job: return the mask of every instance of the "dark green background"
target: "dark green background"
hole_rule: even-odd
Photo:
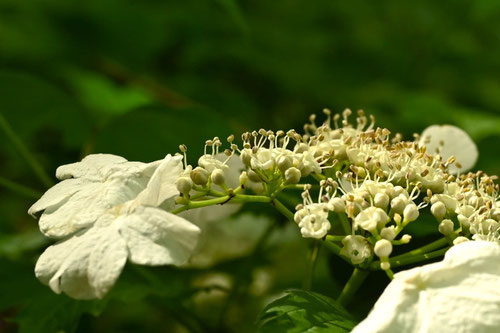
[[[464,128],[478,144],[480,153],[478,167],[493,175],[500,172],[500,2],[493,0],[403,2],[399,1],[326,1],[214,0],[210,1],[116,0],[69,1],[65,0],[0,0],[0,112],[45,170],[52,176],[57,165],[76,161],[87,153],[104,152],[119,154],[133,160],[152,161],[174,152],[181,143],[188,145],[192,164],[201,153],[205,139],[260,128],[300,130],[310,113],[320,113],[325,106],[339,112],[347,107],[376,115],[378,125],[404,134],[406,138],[432,124],[450,123]],[[36,221],[27,216],[26,210],[34,200],[0,187],[0,309],[0,330],[16,331],[15,317],[24,331],[31,332],[41,321],[51,328],[76,326],[75,317],[86,306],[97,312],[94,304],[76,304],[63,297],[55,297],[32,277],[33,264],[46,242],[38,233]],[[138,301],[126,297],[128,302],[113,301],[99,320],[85,314],[80,331],[170,331],[179,310],[177,298],[171,305],[161,297]],[[42,192],[46,189],[3,131],[0,135],[0,177]],[[242,309],[222,326],[234,331],[252,330],[252,321],[265,302],[265,296],[257,300],[244,297],[230,307]],[[287,287],[300,287],[300,272],[291,269],[289,281],[274,285],[273,293]],[[325,271],[314,290],[333,295],[337,292]],[[281,267],[294,266],[294,256],[281,260]],[[243,262],[242,267],[256,267],[262,263]],[[249,268],[241,268],[241,276],[247,276]]]

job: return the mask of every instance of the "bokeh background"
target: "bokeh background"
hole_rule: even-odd
[[[104,302],[75,302],[63,296],[55,296],[32,276],[33,264],[48,241],[39,234],[36,221],[26,215],[27,209],[52,181],[56,166],[78,160],[89,153],[102,152],[118,154],[132,160],[151,161],[177,151],[178,144],[187,144],[190,163],[195,163],[206,139],[260,128],[301,130],[310,113],[320,113],[325,106],[335,111],[363,109],[377,118],[377,124],[410,137],[431,124],[455,124],[465,129],[478,144],[480,155],[477,167],[491,174],[500,174],[500,2],[494,0],[420,1],[310,1],[216,0],[203,1],[131,0],[0,0],[0,331],[49,332],[59,329],[104,332],[124,331],[165,332],[189,330],[251,332],[258,313],[270,299],[286,288],[300,287],[308,243],[301,242],[296,232],[284,226],[272,234],[268,246],[202,271],[221,279],[221,271],[233,282],[230,296],[195,289],[187,281],[201,272],[162,269],[126,270],[119,293]],[[349,270],[324,254],[312,289],[334,297]],[[260,230],[248,226],[267,218],[249,209],[235,218],[242,226],[231,231],[255,241]],[[385,282],[375,277],[365,292],[365,302],[353,311],[360,318],[367,312]]]

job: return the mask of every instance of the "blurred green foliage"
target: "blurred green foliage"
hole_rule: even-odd
[[[492,0],[424,1],[309,1],[215,0],[211,1],[119,0],[66,1],[62,0],[0,0],[0,113],[52,180],[55,168],[94,152],[116,153],[134,160],[150,161],[175,152],[181,142],[189,146],[188,158],[192,164],[201,153],[205,139],[260,128],[300,130],[308,115],[327,106],[336,112],[348,107],[375,114],[378,124],[408,137],[435,123],[453,123],[467,130],[479,145],[480,157],[477,167],[493,174],[500,174],[500,2]],[[300,287],[308,242],[298,243],[296,232],[287,238],[275,230],[272,237],[288,239],[274,254],[259,252],[258,261],[251,255],[211,270],[234,275],[238,288],[231,293],[230,301],[214,307],[197,307],[189,297],[162,297],[146,288],[149,279],[126,273],[121,284],[132,278],[128,296],[114,298],[98,319],[86,314],[77,326],[80,313],[100,313],[102,309],[53,295],[33,277],[32,266],[47,241],[37,231],[36,221],[26,215],[27,208],[46,187],[7,135],[0,133],[0,185],[14,183],[29,188],[12,192],[13,186],[0,187],[0,252],[2,276],[0,290],[0,330],[15,331],[18,323],[21,331],[34,332],[38,322],[43,332],[76,328],[80,331],[173,331],[192,324],[191,330],[252,331],[256,315],[270,299],[285,289]],[[313,289],[335,297],[347,267],[322,255]],[[274,280],[267,292],[249,297],[243,292],[251,286],[256,268],[274,266]],[[158,269],[146,273],[178,286],[182,292],[194,292],[181,286],[186,278],[176,271]],[[374,302],[369,296],[356,315],[362,317]],[[386,281],[375,277],[371,291],[382,289]],[[210,327],[196,326],[196,319],[187,316],[201,317]],[[149,290],[151,296],[138,297],[142,290]],[[53,309],[45,313],[39,309],[45,306]],[[421,235],[432,237],[426,228]],[[337,280],[331,280],[332,270]]]

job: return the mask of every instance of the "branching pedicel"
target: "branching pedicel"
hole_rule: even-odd
[[[296,222],[303,237],[319,239],[330,250],[352,264],[356,269],[338,301],[346,304],[368,271],[382,269],[392,278],[392,268],[415,263],[443,255],[450,246],[471,239],[498,240],[500,209],[498,205],[498,185],[494,184],[495,178],[481,172],[461,174],[462,165],[472,167],[477,157],[477,149],[466,133],[452,126],[433,126],[412,141],[402,141],[401,135],[390,136],[390,130],[375,127],[374,117],[368,118],[359,110],[355,125],[350,125],[351,110],[346,110],[340,115],[333,115],[325,109],[326,121],[318,127],[314,114],[305,128],[305,134],[301,135],[293,130],[272,132],[263,129],[242,134],[242,145],[238,146],[233,135],[228,138],[229,148],[222,153],[222,141],[217,137],[206,142],[205,152],[194,169],[186,161],[187,146],[179,146],[184,157],[184,166],[176,171],[159,167],[152,176],[146,177],[141,188],[131,196],[115,203],[121,205],[126,201],[126,215],[130,216],[139,208],[146,204],[158,210],[166,209],[189,219],[188,211],[222,204],[221,210],[231,204],[256,202],[272,205],[289,219]],[[442,239],[400,255],[391,257],[394,247],[403,246],[411,241],[411,235],[404,232],[409,223],[417,223],[422,209],[429,209],[438,221],[436,228],[444,235]],[[91,279],[106,267],[102,265],[91,272],[75,270],[60,272],[69,266],[60,262],[51,256],[50,272],[40,278],[57,292],[64,291],[77,298],[80,294],[68,292],[57,278],[64,276],[87,281],[91,288],[96,288]],[[150,230],[137,226],[141,237],[162,247],[169,253],[175,253],[178,246],[169,243],[168,228],[158,226]],[[133,199],[149,197],[151,192],[173,187],[181,194],[175,198],[175,206],[165,204],[170,195],[159,201]],[[302,201],[293,212],[278,199],[281,192],[302,189]],[[181,223],[192,235],[183,239],[183,251],[195,248],[186,244],[195,244],[198,234],[188,221],[181,218],[175,222],[170,218],[170,228],[177,231],[175,223]],[[49,205],[38,202],[30,211],[42,213],[41,227],[47,236],[67,237],[69,233],[50,232],[43,215],[51,214]],[[124,209],[116,210],[113,205],[107,205],[81,227],[88,228],[103,216],[113,211],[117,214],[124,214]],[[108,280],[103,292],[83,293],[84,298],[100,297],[108,290],[120,273],[122,266],[114,268],[115,276]],[[183,260],[143,261],[138,263],[149,264],[183,264]],[[141,225],[148,216],[137,214],[133,223]],[[76,225],[71,221],[59,220],[57,224],[58,231],[65,224]],[[72,216],[79,218],[85,213],[83,209]],[[40,259],[47,259],[49,248]],[[47,202],[48,191],[41,202]],[[425,147],[433,147],[434,151],[428,151]],[[450,154],[457,150],[457,158]],[[71,241],[63,237],[62,243]],[[117,222],[105,222],[107,226]]]

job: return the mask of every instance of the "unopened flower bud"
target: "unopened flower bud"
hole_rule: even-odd
[[[392,197],[396,197],[405,192],[405,189],[403,187],[399,186],[395,186],[391,191],[391,195]]]
[[[453,233],[454,231],[454,224],[451,220],[447,219],[444,219],[439,225],[439,232],[444,235],[447,236]]]
[[[418,218],[419,214],[419,212],[418,207],[413,203],[411,203],[407,205],[406,206],[403,213],[403,217],[405,222],[410,222],[414,221]]]
[[[460,236],[458,237],[453,240],[453,244],[456,245],[470,240],[465,237],[461,236]]]
[[[392,252],[393,247],[392,246],[391,242],[385,239],[381,239],[376,242],[374,248],[374,253],[379,257],[388,257]]]
[[[441,221],[444,217],[446,214],[446,206],[440,201],[438,201],[431,205],[431,212],[435,217],[438,221]]]
[[[291,157],[289,156],[280,156],[277,161],[277,165],[280,171],[284,172],[292,166],[293,162]]]
[[[401,242],[405,244],[409,243],[411,240],[412,236],[408,234],[406,234],[401,237]]]
[[[313,169],[313,168],[309,163],[305,163],[301,162],[299,165],[299,169],[301,173],[302,177],[306,177],[310,175],[312,173]]]
[[[224,172],[220,169],[215,169],[211,174],[211,178],[213,183],[217,185],[221,185],[225,183],[225,177]]]
[[[470,222],[469,218],[468,218],[465,216],[461,214],[460,213],[457,217],[457,218],[461,225],[465,227],[469,227],[470,226]]]
[[[383,271],[391,269],[389,268],[391,267],[389,262],[381,262],[380,266]]]
[[[396,231],[394,226],[389,226],[391,227],[386,227],[381,230],[380,235],[383,238],[389,241],[391,241],[395,238],[396,234]]]
[[[295,147],[294,148],[294,152],[297,153],[301,153],[306,151],[310,148],[309,147],[307,144],[303,143],[297,143]]]
[[[248,177],[251,181],[259,183],[260,182],[262,182],[262,180],[258,175],[257,173],[252,170],[249,170],[247,173]]]
[[[389,202],[390,199],[388,195],[384,193],[377,193],[374,198],[374,205],[385,210],[388,206]]]
[[[200,167],[196,167],[195,169],[191,171],[190,176],[190,177],[194,184],[204,186],[207,184],[208,180],[209,172],[205,169]]]
[[[192,188],[192,182],[190,178],[186,177],[181,177],[177,179],[176,184],[177,189],[180,193],[188,195],[189,193]]]
[[[296,184],[300,181],[301,177],[301,173],[298,169],[294,167],[291,167],[287,169],[285,173],[285,179],[287,184]]]
[[[400,215],[397,213],[395,213],[393,218],[394,222],[398,225],[401,223],[401,219],[402,221],[401,215]]]
[[[329,205],[331,206],[331,210],[332,210],[336,213],[345,213],[345,209],[346,209],[344,201],[340,198],[339,197],[335,197],[330,200]]]
[[[251,163],[252,156],[250,152],[246,149],[241,152],[240,157],[242,162],[246,167],[250,167]]]
[[[395,212],[401,215],[403,212],[407,203],[408,202],[401,197],[399,196],[397,197],[395,197],[391,202],[391,207],[393,210]]]
[[[240,174],[239,179],[239,181],[241,185],[245,186],[245,185],[247,182],[249,177],[248,176],[246,171],[244,171]]]

